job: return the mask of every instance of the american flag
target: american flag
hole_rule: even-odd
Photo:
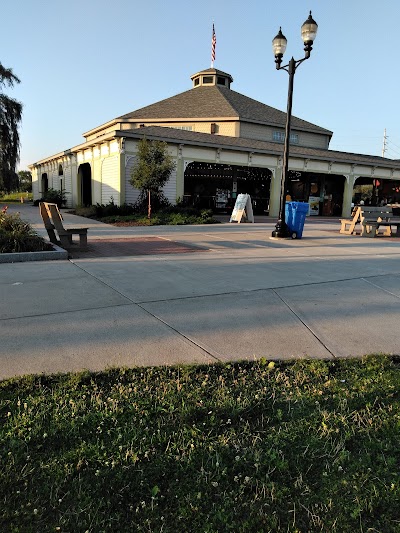
[[[215,60],[216,54],[216,37],[214,25],[213,23],[212,39],[211,48],[211,65],[212,67]]]

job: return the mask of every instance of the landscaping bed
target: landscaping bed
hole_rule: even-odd
[[[54,244],[48,242],[36,233],[32,227],[31,224],[21,219],[19,213],[9,214],[7,205],[0,210],[0,263],[9,263],[31,261],[47,260],[68,259],[68,254],[65,250]]]
[[[400,530],[399,444],[400,438],[400,357],[371,356],[360,360],[273,362],[264,361],[207,366],[112,369],[107,372],[25,377],[0,382],[0,530],[16,532],[58,531],[95,532],[298,532],[371,532],[394,533]]]
[[[220,222],[214,218],[211,210],[206,209],[200,210],[192,207],[174,206],[167,206],[152,213],[150,218],[137,207],[129,205],[123,205],[119,206],[112,203],[105,205],[96,204],[98,205],[87,207],[78,207],[68,212],[72,214],[86,217],[117,226],[144,226],[167,225],[217,224]]]

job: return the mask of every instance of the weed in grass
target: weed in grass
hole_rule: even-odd
[[[28,532],[47,531],[148,531],[217,532],[221,531],[300,532],[327,531],[331,532],[377,531],[390,533],[399,531],[399,439],[400,435],[399,366],[394,358],[378,356],[356,361],[314,361],[242,363],[210,366],[133,369],[111,369],[107,372],[28,377],[0,382],[0,530]]]

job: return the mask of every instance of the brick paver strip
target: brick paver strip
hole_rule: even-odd
[[[105,240],[106,239],[89,240],[87,250],[71,250],[69,256],[74,259],[83,258],[112,257],[146,255],[188,253],[193,252],[206,251],[206,249],[198,246],[190,245],[167,240],[157,237],[141,238],[120,238]]]

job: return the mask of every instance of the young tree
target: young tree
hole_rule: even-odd
[[[20,142],[18,129],[22,116],[22,104],[16,100],[5,95],[2,91],[6,86],[13,87],[14,83],[20,83],[19,78],[13,74],[12,69],[6,69],[0,62],[0,188],[4,187],[10,180],[10,175],[15,175],[15,170],[19,157]]]
[[[147,196],[148,202],[148,217],[150,220],[151,214],[151,206],[152,198],[160,203],[164,196],[161,189],[166,183],[175,167],[175,163],[168,151],[167,143],[160,141],[149,141],[145,137],[139,141],[138,148],[137,159],[132,172],[130,182],[132,186],[142,191],[139,202],[144,200]]]

